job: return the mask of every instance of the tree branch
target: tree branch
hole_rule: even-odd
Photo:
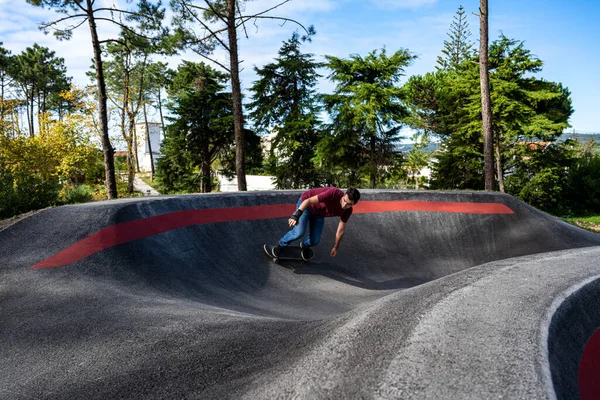
[[[75,26],[73,26],[70,28],[68,29],[73,30],[74,30],[78,28],[90,19],[87,17],[85,18],[84,19],[84,20]]]
[[[227,25],[227,21],[225,17],[214,9],[213,5],[207,0],[205,0],[205,2],[209,7],[212,12],[223,22]]]
[[[227,67],[223,64],[211,58],[206,55],[199,52],[195,52],[195,53],[208,60],[216,64],[222,68],[229,73],[231,73],[231,71],[229,67]]]
[[[290,1],[292,0],[285,0],[280,3],[260,13],[253,16],[251,17],[256,17],[267,13],[277,8]],[[241,16],[240,16],[242,18],[246,18]]]
[[[236,27],[252,19],[269,19],[280,20],[285,21],[280,25],[282,26],[287,22],[291,22],[296,24],[302,28],[309,35],[309,31],[304,27],[304,25],[295,20],[287,18],[282,17],[262,16],[258,15],[254,15],[252,16],[242,16],[239,18],[245,18],[245,20],[241,22],[242,23],[236,25]]]
[[[42,23],[41,22],[40,27],[44,29],[49,28],[57,24],[72,18],[83,17],[87,18],[88,17],[87,13],[85,14],[80,14],[70,15],[66,17],[58,19],[58,20],[46,23]]]
[[[133,30],[124,24],[112,19],[98,17],[94,19],[97,21],[107,21],[115,24],[119,26],[125,30],[139,37],[152,41],[159,40],[156,38],[148,37],[137,32]]]
[[[228,46],[216,35],[219,33],[227,30],[227,27],[219,30],[215,32],[206,25],[202,20],[198,18],[195,14],[188,10],[190,13],[204,28],[205,29],[211,33],[211,35],[207,36],[204,37],[197,41],[197,42],[201,42],[210,38],[213,37],[228,51],[229,51],[229,46]],[[188,4],[182,3],[185,8],[188,8]]]
[[[242,23],[244,30],[245,35],[248,40],[249,37],[244,21],[242,21]],[[236,3],[236,5],[237,11],[241,19],[241,17],[242,17],[240,8],[239,7],[239,3]],[[236,27],[237,29],[237,26]]]

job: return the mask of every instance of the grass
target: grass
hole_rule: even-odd
[[[600,233],[600,215],[596,216],[576,217],[562,218],[564,221],[582,228],[596,233]]]

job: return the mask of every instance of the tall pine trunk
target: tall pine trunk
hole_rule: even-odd
[[[495,146],[496,160],[496,173],[499,189],[499,191],[504,193],[505,191],[503,177],[503,168],[501,156],[501,150],[500,141],[498,138]]]
[[[107,98],[103,69],[100,44],[97,32],[92,0],[87,0],[87,16],[90,28],[92,40],[98,93],[98,106],[101,141],[103,150],[107,197],[112,200],[118,197],[114,165],[114,151],[110,142],[108,127]]]
[[[488,57],[488,0],[480,0],[480,50],[479,55],[482,114],[484,149],[484,162],[485,190],[490,191],[494,189],[493,143],[492,120],[489,80]]]
[[[157,96],[159,112],[161,122],[161,126],[163,134],[165,133],[165,127],[163,114],[162,107],[161,93],[161,89],[159,86],[158,92],[158,96]]]
[[[370,187],[372,189],[374,189],[376,185],[377,170],[376,157],[376,138],[377,137],[373,136],[370,141],[371,161]]]
[[[134,150],[133,141],[133,137],[135,133],[135,116],[131,109],[132,106],[130,86],[130,76],[131,70],[129,69],[130,61],[130,55],[128,55],[126,64],[125,65],[124,88],[123,109],[123,121],[122,125],[123,133],[123,137],[127,145],[127,174],[128,178],[127,183],[127,192],[131,194],[134,192],[134,184],[135,172],[133,166],[133,154]],[[126,129],[126,119],[128,119],[129,123]]]
[[[202,157],[201,166],[201,174],[202,172],[201,181],[201,189],[200,187],[202,193],[210,193],[212,189],[212,183],[211,158],[209,146],[209,142],[205,141],[203,145]]]
[[[144,101],[143,107],[144,119],[145,123],[146,139],[148,146],[150,156],[151,174],[151,180],[155,179],[154,178],[155,173],[154,162],[153,157],[152,146],[150,138],[149,126],[147,116],[146,108],[146,104]]]
[[[239,75],[239,66],[237,42],[237,35],[235,15],[236,9],[236,0],[227,0],[227,21],[231,75],[232,97],[233,104],[232,105],[234,117],[234,129],[236,152],[236,172],[239,191],[247,191],[245,168],[245,145],[243,123],[244,125],[241,96],[241,87]]]

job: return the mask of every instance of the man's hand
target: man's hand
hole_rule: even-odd
[[[303,212],[301,209],[297,209],[291,217],[289,218],[288,223],[290,227],[292,227],[296,225],[299,219]]]
[[[332,251],[331,249],[331,254],[329,254],[333,257],[335,257],[337,254],[337,247],[333,247]]]

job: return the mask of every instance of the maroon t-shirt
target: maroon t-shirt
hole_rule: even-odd
[[[312,214],[327,217],[340,216],[342,221],[346,224],[352,213],[352,208],[346,209],[344,210],[341,205],[341,200],[346,193],[335,187],[325,187],[323,188],[316,188],[306,191],[301,197],[302,201],[314,196],[318,196],[319,203],[309,205],[308,208]]]

